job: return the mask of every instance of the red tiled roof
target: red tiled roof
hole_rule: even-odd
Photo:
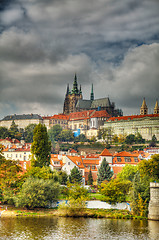
[[[87,110],[89,111],[85,111],[70,113],[69,115],[69,119],[72,120],[87,119],[91,118],[90,117],[90,114],[94,112],[94,110]]]
[[[72,153],[77,153],[77,151],[73,149],[69,152]]]
[[[129,120],[138,119],[149,117],[151,118],[155,117],[159,117],[159,114],[149,114],[145,115],[138,115],[126,116],[116,117],[112,117],[107,120],[107,122],[114,121],[118,121],[127,120],[125,121]]]
[[[68,120],[69,118],[69,116],[64,114],[57,114],[59,115],[54,115],[49,119],[61,119]]]
[[[84,167],[81,156],[67,156],[68,158],[80,168],[84,168]],[[79,163],[81,164],[78,164]]]
[[[96,112],[92,114],[90,118],[94,118],[105,117],[110,118],[110,116],[107,112],[106,110],[102,110],[100,111],[96,111]]]
[[[108,151],[109,150],[105,148],[100,155],[101,156],[112,156],[112,154]]]

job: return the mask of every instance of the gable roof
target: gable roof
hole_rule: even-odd
[[[83,162],[81,156],[69,156],[67,155],[68,158],[75,164],[80,168],[84,168]]]
[[[107,97],[108,98],[103,98],[94,100],[92,101],[91,108],[96,108],[100,106],[101,107],[110,107],[111,105],[109,98]]]
[[[109,150],[105,148],[100,155],[101,156],[112,156],[112,154],[108,151]]]

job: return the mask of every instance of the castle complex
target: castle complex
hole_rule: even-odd
[[[67,115],[74,112],[79,112],[89,110],[106,110],[107,113],[111,116],[122,116],[123,114],[122,110],[120,109],[115,109],[115,104],[113,101],[111,104],[109,97],[106,98],[94,99],[93,85],[92,83],[91,95],[90,93],[90,98],[89,100],[83,99],[81,88],[81,84],[79,90],[78,87],[77,78],[76,74],[75,74],[73,86],[72,90],[70,92],[69,86],[68,84],[64,102],[63,113]]]

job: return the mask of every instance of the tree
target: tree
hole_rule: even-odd
[[[33,138],[34,128],[35,128],[37,124],[30,124],[25,128],[24,132],[24,136],[25,140],[26,143],[30,143],[33,142]]]
[[[154,136],[153,134],[152,139],[149,145],[151,147],[156,147],[157,139],[155,135]]]
[[[21,174],[22,170],[20,166],[14,161],[10,160],[5,160],[3,157],[0,162],[0,186],[2,193],[3,197],[3,201],[5,201],[12,205],[13,201],[13,198],[14,196],[18,191],[22,185],[25,177]]]
[[[138,171],[138,167],[136,166],[131,165],[127,164],[123,167],[123,168],[121,172],[117,174],[117,178],[120,178],[118,179],[125,181],[123,180],[128,180],[132,182],[137,171]]]
[[[138,164],[139,170],[140,173],[142,177],[149,176],[150,179],[151,177],[154,181],[159,180],[159,154],[156,154],[151,156],[151,159],[147,160],[143,160]]]
[[[108,180],[109,181],[113,175],[113,173],[110,168],[109,164],[106,160],[105,158],[104,158],[98,170],[98,172],[97,176],[98,176],[97,180],[98,184],[101,184],[104,180]]]
[[[86,136],[84,134],[80,134],[78,137],[75,137],[74,142],[86,142],[87,140]]]
[[[113,203],[119,202],[123,202],[126,201],[126,195],[127,195],[132,184],[129,180],[123,181],[124,180],[114,179],[107,183],[108,184],[101,183],[101,192],[105,197],[105,201]]]
[[[130,134],[126,137],[125,142],[127,144],[131,144],[135,143],[136,139],[134,134]]]
[[[81,183],[82,181],[82,176],[80,172],[76,166],[71,170],[70,176],[69,174],[69,179],[70,183]]]
[[[143,139],[141,134],[138,132],[137,133],[135,137],[135,142],[138,143],[145,143],[145,139]]]
[[[58,141],[59,140],[59,136],[62,131],[62,127],[59,125],[57,124],[55,125],[51,128],[48,130],[49,139],[50,139],[53,144],[55,142],[53,141]]]
[[[25,207],[29,209],[33,209],[37,207],[45,207],[50,203],[58,198],[60,188],[58,183],[54,183],[54,181],[52,180],[46,180],[35,178],[28,178],[24,184],[23,185],[21,190],[17,196],[15,198],[15,203],[17,207]]]
[[[93,183],[93,178],[91,168],[90,169],[88,176],[88,185],[92,185]]]
[[[9,137],[9,132],[7,128],[5,127],[0,127],[0,138],[2,139],[6,139],[4,138]]]
[[[34,128],[33,142],[31,146],[31,153],[34,154],[35,158],[32,159],[32,165],[36,167],[40,167],[47,166],[50,164],[50,156],[49,158],[51,147],[51,143],[48,139],[48,136],[46,127],[40,123]]]
[[[60,184],[65,185],[66,185],[68,180],[68,176],[66,172],[64,171],[60,171],[58,172],[59,176],[59,180]]]
[[[15,124],[14,120],[13,120],[11,125],[9,129],[9,134],[11,138],[15,138],[19,140],[20,140],[22,135],[19,131],[18,129],[18,125]]]
[[[59,140],[65,142],[70,142],[74,140],[73,132],[70,130],[64,129],[66,130],[62,130],[58,137]]]

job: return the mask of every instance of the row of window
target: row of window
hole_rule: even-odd
[[[124,157],[125,162],[131,162],[131,158],[129,157]],[[121,162],[121,157],[117,157],[117,162]],[[134,157],[134,162],[138,162],[138,158],[136,157]]]

